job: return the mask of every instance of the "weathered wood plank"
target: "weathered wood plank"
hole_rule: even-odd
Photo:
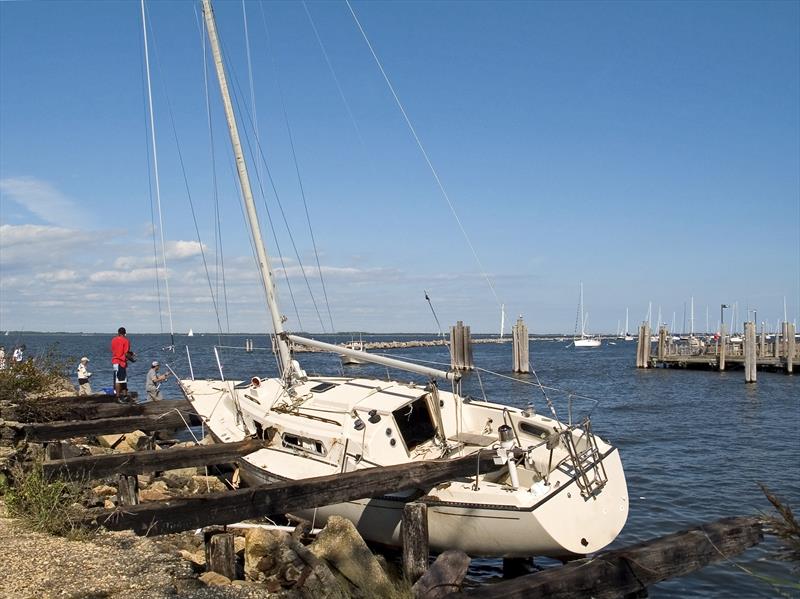
[[[206,561],[206,570],[218,573],[232,580],[236,579],[236,557],[234,545],[234,535],[217,529],[204,531],[204,542]]]
[[[139,505],[138,486],[138,478],[135,476],[119,474],[117,478],[118,490],[118,500],[120,506],[130,506]]]
[[[14,405],[0,408],[0,414],[3,418],[20,422],[39,423],[78,420],[90,420],[119,417],[149,415],[159,415],[176,409],[192,413],[196,411],[187,400],[168,400],[156,402],[148,402],[140,404],[126,404],[99,402],[56,402],[24,401]]]
[[[175,410],[164,414],[121,417],[115,418],[105,418],[87,421],[65,422],[61,421],[48,423],[34,424],[23,424],[22,428],[26,440],[30,442],[39,442],[60,440],[80,436],[130,432],[134,430],[152,431],[173,429],[185,427],[187,423],[191,425],[200,425],[203,420],[195,413],[180,413]]]
[[[494,464],[495,451],[483,451],[478,454],[452,460],[434,460],[367,469],[271,485],[267,485],[189,498],[182,498],[148,503],[118,511],[101,509],[89,510],[86,521],[88,526],[103,526],[112,530],[131,530],[141,535],[165,534],[198,528],[212,524],[228,524],[272,514],[280,514],[293,510],[329,505],[358,499],[381,496],[387,493],[416,488],[426,489],[439,482],[474,475],[479,459],[481,472],[489,472],[503,467]]]
[[[402,562],[404,575],[412,585],[427,571],[429,555],[427,507],[424,503],[413,502],[405,505],[403,511],[401,527],[402,541]]]
[[[178,468],[231,463],[237,458],[254,452],[266,446],[267,442],[256,439],[247,439],[240,442],[226,443],[189,447],[181,447],[163,450],[150,450],[125,453],[79,457],[43,462],[43,475],[49,479],[61,477],[80,480],[105,477],[111,474],[141,474]]]
[[[711,563],[737,555],[763,540],[761,521],[755,517],[732,517],[637,544],[631,547],[601,553],[592,558],[573,561],[564,566],[550,569],[508,581],[483,586],[473,591],[450,595],[454,598],[509,599],[576,599],[590,596],[597,599],[616,598],[639,592],[662,580],[687,574]]]

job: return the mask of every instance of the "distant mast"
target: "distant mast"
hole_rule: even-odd
[[[290,368],[290,352],[277,302],[269,258],[262,238],[256,209],[231,100],[219,44],[214,16],[210,0],[203,0],[203,10],[207,33],[212,51],[237,168],[247,219],[251,234],[263,285],[272,322],[279,355],[279,368],[281,375],[287,376]]]
[[[501,304],[501,311],[500,332],[500,339],[503,339],[504,335],[504,325],[505,317],[504,304]]]

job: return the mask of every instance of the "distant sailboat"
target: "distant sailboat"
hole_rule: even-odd
[[[580,287],[580,296],[578,318],[580,322],[580,336],[577,335],[577,320],[576,323],[576,333],[573,341],[575,348],[595,348],[601,346],[601,340],[597,337],[590,336],[586,334],[586,323],[588,319],[588,313],[584,314],[583,293],[583,285],[581,282]]]
[[[190,328],[188,332],[187,336],[190,337],[194,336],[193,330]]]

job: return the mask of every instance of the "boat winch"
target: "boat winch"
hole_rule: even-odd
[[[508,464],[509,473],[511,480],[511,485],[514,490],[519,489],[519,481],[516,462],[514,459],[515,437],[513,430],[509,425],[503,424],[498,429],[498,434],[500,445],[497,451],[497,455],[494,459],[494,463],[499,465]]]

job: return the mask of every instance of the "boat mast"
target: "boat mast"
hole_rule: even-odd
[[[629,333],[629,309],[630,308],[626,307],[626,314],[625,335],[626,337]]]
[[[579,310],[581,317],[581,339],[585,338],[585,319],[584,314],[583,291],[583,284],[581,281],[580,286],[580,305]]]
[[[216,26],[210,0],[203,0],[203,10],[207,33],[215,65],[234,154],[248,222],[253,240],[261,276],[271,317],[279,355],[279,369],[282,375],[286,375],[290,367],[290,352],[277,302],[269,258],[262,238],[251,187],[228,87],[217,34]]]

